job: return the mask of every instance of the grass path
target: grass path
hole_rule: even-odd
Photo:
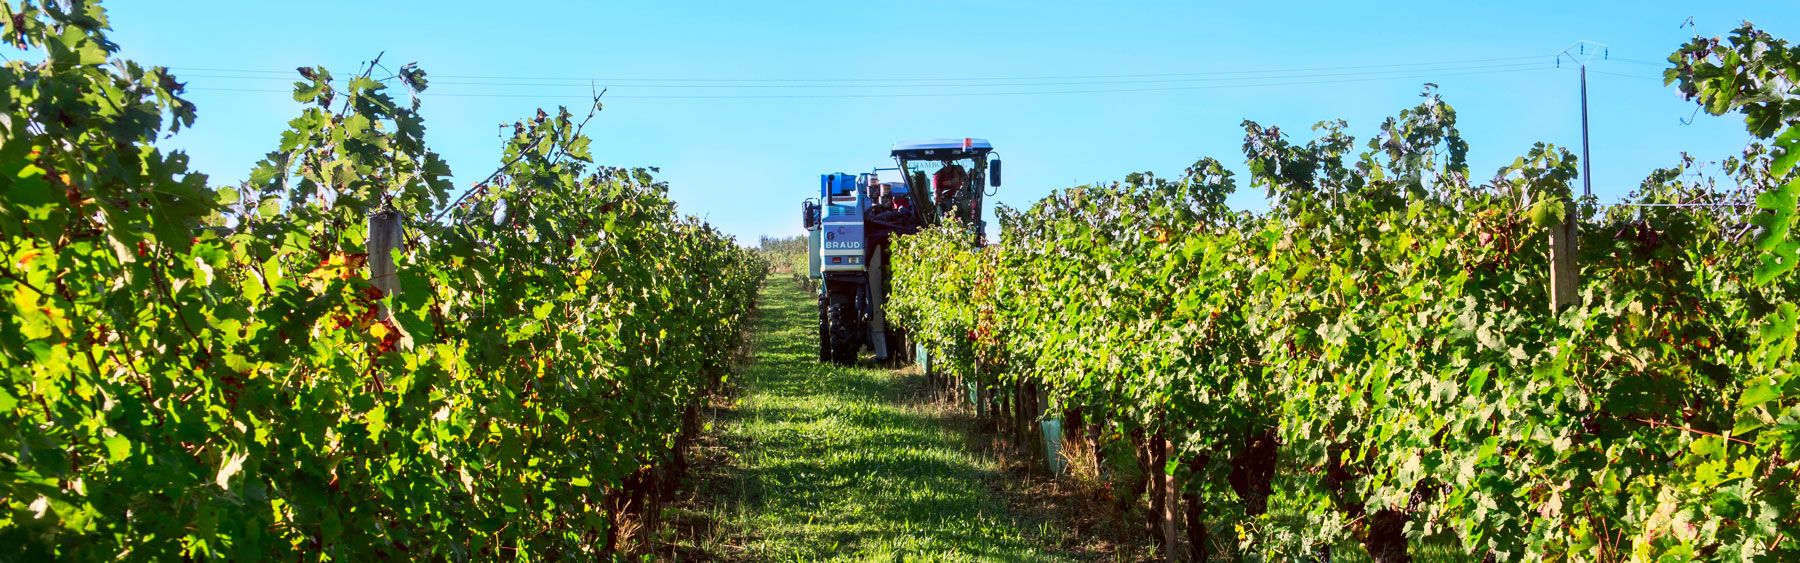
[[[762,290],[755,360],[738,381],[742,390],[736,407],[722,411],[714,429],[729,461],[698,484],[702,504],[718,528],[700,549],[714,557],[759,560],[867,560],[900,561],[957,560],[1058,561],[1065,557],[1044,553],[1037,539],[1053,535],[1043,525],[1009,514],[991,484],[997,470],[993,458],[970,450],[963,431],[969,423],[963,413],[919,400],[920,376],[873,367],[823,366],[816,361],[815,309],[810,296],[786,280],[773,280]]]

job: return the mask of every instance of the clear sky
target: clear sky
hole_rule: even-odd
[[[286,93],[295,66],[325,64],[342,77],[379,51],[394,65],[416,61],[434,80],[423,96],[429,143],[449,161],[461,188],[485,176],[499,164],[499,126],[557,105],[584,106],[589,82],[609,89],[604,110],[589,128],[597,161],[613,165],[660,167],[680,207],[753,244],[759,234],[800,234],[799,200],[816,193],[818,174],[892,165],[886,151],[899,139],[985,136],[1007,164],[998,202],[1024,207],[1057,187],[1116,179],[1139,169],[1173,176],[1200,156],[1215,156],[1242,172],[1242,119],[1279,125],[1305,140],[1314,121],[1344,117],[1359,140],[1368,138],[1383,118],[1415,103],[1422,82],[1433,81],[1458,112],[1478,179],[1542,141],[1580,148],[1577,76],[1553,55],[1579,39],[1608,44],[1610,59],[1592,62],[1589,88],[1595,192],[1607,201],[1627,193],[1650,169],[1675,163],[1682,150],[1712,161],[1740,150],[1747,139],[1739,119],[1706,117],[1684,126],[1694,109],[1660,81],[1661,61],[1695,32],[1680,25],[1691,16],[1700,33],[1722,36],[1746,18],[1778,36],[1800,41],[1800,5],[1793,0],[1702,2],[1406,2],[1380,6],[1361,2],[824,2],[315,2],[110,1],[114,38],[128,58],[173,67],[200,111],[196,126],[168,140],[220,185],[241,180],[300,109]],[[1241,186],[1234,206],[1265,207],[1261,192]]]

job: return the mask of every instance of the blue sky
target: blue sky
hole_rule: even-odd
[[[1589,86],[1595,192],[1607,201],[1627,193],[1650,169],[1675,163],[1682,150],[1712,161],[1740,150],[1747,138],[1737,117],[1704,117],[1684,126],[1694,109],[1660,82],[1661,60],[1694,33],[1680,24],[1691,16],[1700,33],[1723,35],[1745,18],[1780,36],[1800,41],[1800,8],[1791,0],[1744,2],[1411,2],[1382,5],[1343,2],[1223,3],[1151,2],[1088,3],[881,1],[785,3],[445,2],[111,2],[113,37],[128,58],[171,67],[188,83],[200,113],[196,125],[164,143],[186,151],[216,185],[239,181],[272,146],[298,108],[285,91],[296,66],[322,64],[343,75],[379,51],[394,65],[415,61],[435,79],[423,98],[429,143],[449,161],[462,188],[490,173],[499,162],[498,126],[557,105],[582,106],[589,86],[580,77],[609,89],[605,109],[589,128],[597,160],[608,165],[659,166],[681,208],[752,244],[759,234],[800,234],[798,202],[816,190],[818,174],[890,165],[886,150],[899,139],[972,136],[990,138],[1006,163],[1005,183],[994,200],[1024,207],[1057,187],[1116,179],[1139,169],[1173,176],[1199,156],[1214,156],[1242,171],[1242,119],[1281,126],[1305,140],[1314,121],[1344,117],[1359,140],[1370,136],[1383,118],[1415,103],[1421,82],[1435,82],[1459,115],[1477,177],[1484,178],[1538,141],[1580,147],[1577,78],[1569,64],[1554,68],[1554,54],[1579,39],[1608,44],[1611,60],[1593,62]],[[1232,203],[1243,208],[1264,207],[1263,194],[1244,185]],[[791,96],[776,98],[670,98],[666,96]]]

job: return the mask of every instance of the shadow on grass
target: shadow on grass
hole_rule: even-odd
[[[793,285],[776,281],[763,288],[755,363],[738,380],[744,391],[738,405],[721,415],[725,443],[737,448],[717,502],[729,549],[714,552],[726,557],[752,559],[885,559],[918,556],[935,559],[1059,560],[1036,541],[1038,524],[1011,515],[983,482],[997,478],[993,459],[967,448],[961,433],[968,423],[966,416],[920,405],[918,378],[879,368],[822,365],[816,361],[816,310],[810,297]]]

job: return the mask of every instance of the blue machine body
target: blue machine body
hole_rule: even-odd
[[[821,273],[866,271],[867,266],[864,262],[866,239],[864,216],[867,211],[868,201],[863,177],[844,173],[822,174],[821,181],[820,237],[818,243],[819,269]]]

